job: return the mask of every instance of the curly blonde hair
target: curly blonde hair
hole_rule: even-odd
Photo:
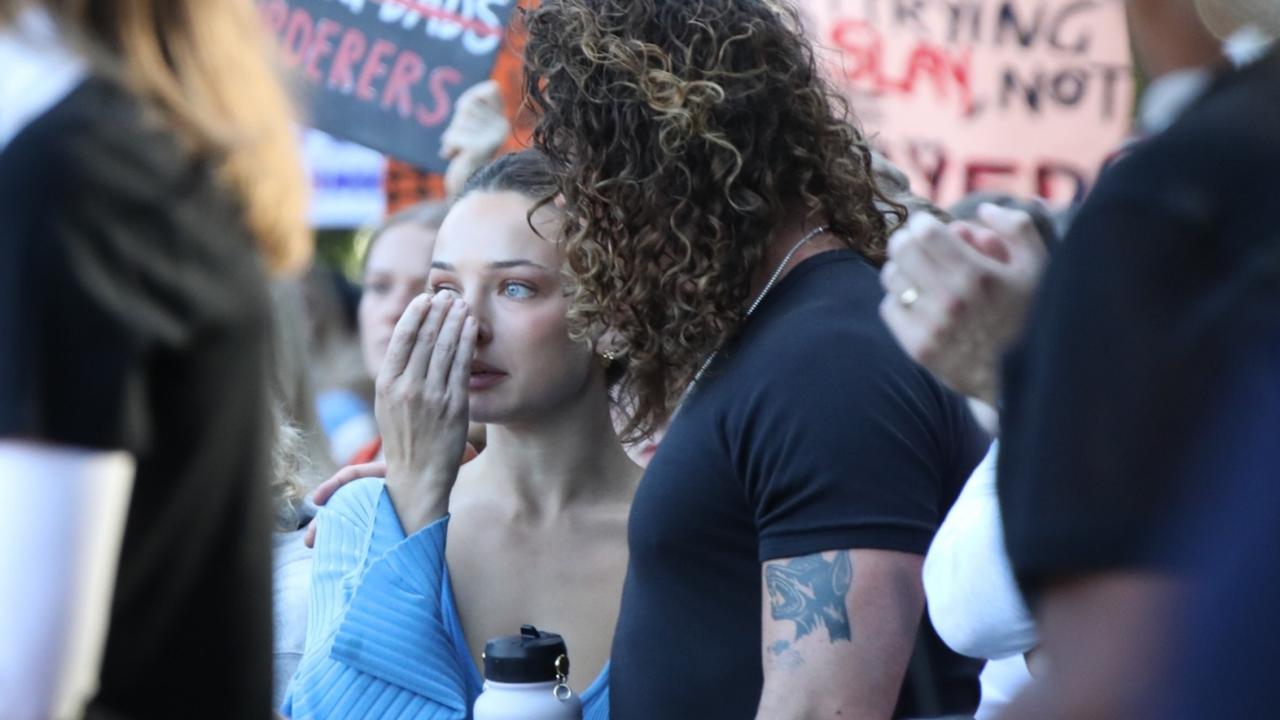
[[[796,9],[778,0],[546,0],[527,14],[526,93],[539,118],[532,142],[554,162],[566,211],[563,242],[577,284],[570,319],[576,338],[608,327],[621,338],[630,365],[622,386],[630,411],[623,439],[643,437],[668,419],[705,356],[730,340],[741,324],[749,290],[775,231],[794,218],[825,223],[842,241],[874,263],[882,263],[888,228],[876,201],[906,211],[880,194],[872,178],[870,149],[850,119],[847,102],[822,79]]]
[[[272,414],[276,430],[272,448],[270,489],[275,518],[274,529],[278,532],[290,532],[299,529],[303,515],[301,510],[306,492],[306,478],[310,470],[310,463],[306,455],[306,447],[301,430],[288,416],[280,404],[276,402]]]

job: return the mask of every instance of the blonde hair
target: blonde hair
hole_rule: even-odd
[[[303,517],[302,507],[312,468],[306,452],[306,444],[301,429],[288,415],[282,404],[278,400],[273,403],[272,416],[276,431],[272,448],[270,493],[275,514],[275,531],[280,532],[290,532],[299,528]]]
[[[245,222],[258,241],[260,251],[271,269],[282,272],[301,268],[311,257],[310,233],[306,223],[307,194],[293,122],[294,110],[274,62],[276,50],[252,0],[0,0],[0,25],[24,7],[42,7],[55,18],[71,40],[83,43],[86,54],[110,72],[115,65],[127,87],[173,128],[188,151],[216,158],[222,183],[239,199]]]

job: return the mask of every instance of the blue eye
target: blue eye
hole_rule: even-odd
[[[508,282],[502,286],[501,291],[504,297],[515,299],[528,299],[534,296],[535,292],[533,288],[525,284],[513,282]]]
[[[442,291],[446,291],[456,296],[461,296],[461,293],[455,288],[451,286],[440,284],[436,284],[431,287],[432,293],[437,293]]]

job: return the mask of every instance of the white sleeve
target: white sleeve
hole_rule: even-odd
[[[123,452],[90,451],[26,441],[0,440],[0,639],[0,718],[15,720],[80,717],[88,700],[96,692],[119,553],[135,471],[133,456]]]
[[[922,573],[930,618],[940,637],[954,650],[968,656],[990,659],[997,659],[1032,650],[1038,641],[1033,619],[1017,587],[1005,546],[996,490],[995,469],[998,441],[972,474],[938,532],[926,556]]]

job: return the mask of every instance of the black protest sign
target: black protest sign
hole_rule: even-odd
[[[456,99],[465,89],[489,77],[516,0],[257,0],[264,19],[282,46],[285,64],[306,89],[306,111],[308,123],[335,136],[346,138],[429,170],[442,171],[448,163],[439,157],[441,136],[450,119]]]

